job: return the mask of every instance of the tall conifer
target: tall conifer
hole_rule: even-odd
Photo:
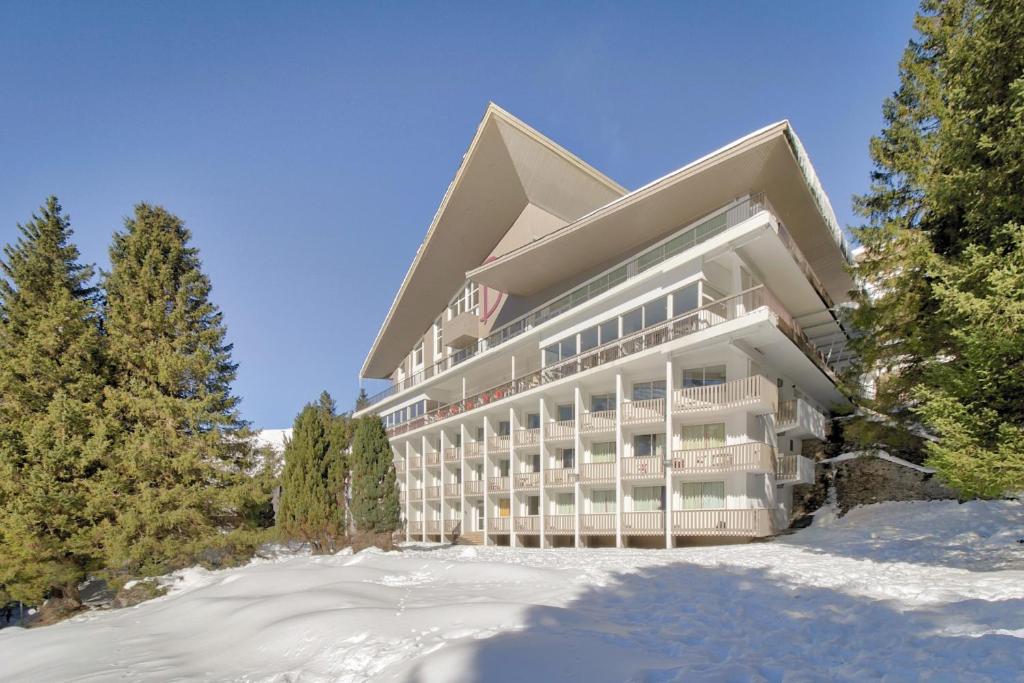
[[[49,198],[36,217],[19,228],[22,237],[4,249],[0,280],[0,583],[11,597],[34,603],[47,594],[60,596],[74,603],[78,600],[77,585],[98,562],[90,533],[98,518],[91,500],[91,487],[102,466],[106,448],[101,402],[105,371],[92,267],[78,263],[79,253],[72,241],[71,223],[54,196]]]
[[[400,511],[398,490],[393,460],[393,453],[382,420],[377,416],[366,416],[358,420],[353,433],[351,459],[351,512],[356,530],[366,533],[390,533],[398,528]]]

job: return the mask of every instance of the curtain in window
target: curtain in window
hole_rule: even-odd
[[[570,493],[559,493],[556,502],[556,514],[563,515],[573,514],[574,510],[574,496]]]
[[[599,442],[593,444],[591,452],[591,461],[595,463],[601,463],[614,462],[616,453],[616,443],[613,441],[609,442]]]

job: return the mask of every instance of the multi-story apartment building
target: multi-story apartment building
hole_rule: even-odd
[[[362,366],[362,377],[390,379],[391,385],[362,410],[383,416],[393,447],[407,538],[535,546],[669,546],[696,541],[749,539],[773,534],[788,525],[793,485],[813,479],[813,463],[801,455],[805,439],[825,439],[828,411],[847,403],[834,376],[846,336],[835,313],[853,285],[844,267],[850,255],[830,205],[789,122],[772,124],[631,192],[498,107],[490,105]]]

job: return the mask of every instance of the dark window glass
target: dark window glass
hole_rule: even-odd
[[[600,340],[600,344],[606,344],[618,338],[618,318],[599,324]]]
[[[574,335],[561,340],[559,343],[561,359],[569,358],[577,354],[576,343],[576,337]]]
[[[673,292],[673,316],[677,316],[692,310],[698,308],[698,288],[696,282]]]
[[[581,353],[598,346],[599,340],[598,327],[588,328],[580,333],[580,351]]]
[[[558,363],[560,359],[559,348],[559,344],[554,344],[544,349],[544,362],[545,366],[550,366]]]
[[[595,412],[611,410],[615,409],[615,398],[614,394],[603,394],[601,395],[595,395],[591,397],[591,411]]]
[[[644,327],[650,327],[667,320],[667,296],[661,298],[644,305]]]
[[[540,415],[537,413],[532,413],[527,415],[527,429],[534,429],[539,428],[540,424]]]
[[[622,334],[625,336],[642,329],[642,308],[638,308],[626,313],[622,317]]]
[[[498,426],[498,436],[508,436],[510,433],[510,422],[506,420],[507,421],[499,421]]]
[[[557,406],[557,420],[560,421],[574,419],[574,404],[566,404]]]

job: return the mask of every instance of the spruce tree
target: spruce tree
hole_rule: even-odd
[[[0,582],[10,597],[33,603],[47,596],[61,596],[73,606],[78,602],[77,586],[98,563],[90,531],[98,519],[91,500],[91,487],[102,466],[106,445],[100,398],[106,377],[92,268],[78,263],[79,253],[73,242],[70,222],[55,197],[50,197],[37,215],[19,229],[22,237],[4,249],[0,280]]]
[[[238,368],[232,361],[222,314],[210,300],[211,282],[202,271],[198,250],[189,244],[191,236],[181,220],[161,207],[140,203],[125,223],[124,231],[115,233],[110,253],[111,269],[104,279],[106,297],[105,320],[114,384],[106,391],[105,410],[118,425],[104,492],[112,522],[101,527],[100,542],[109,566],[116,572],[154,574],[202,560],[215,565],[239,538],[227,533],[246,507],[253,488],[244,473],[249,464],[248,430],[237,409],[239,401],[230,390]]]
[[[869,147],[875,164],[870,193],[858,199],[858,208],[870,223],[856,233],[866,250],[854,273],[867,290],[858,294],[853,323],[865,333],[854,342],[863,362],[854,372],[881,368],[876,407],[890,414],[921,422],[940,439],[929,445],[929,464],[965,495],[993,496],[1024,487],[1024,281],[1024,14],[1017,3],[988,0],[926,0],[914,22],[919,36],[909,44],[900,64],[900,87],[884,105],[885,128]]]
[[[399,496],[391,446],[388,440],[383,421],[377,416],[367,416],[357,420],[352,440],[351,502],[350,506],[355,528],[360,532],[377,534],[394,532],[398,527],[400,519]]]
[[[282,493],[277,525],[285,538],[296,538],[310,545],[316,553],[334,552],[342,546],[347,535],[345,490],[347,479],[347,434],[345,417],[335,415],[335,405],[328,392],[323,392],[318,403],[306,405],[296,418],[291,438],[285,448],[285,465],[282,477]]]

